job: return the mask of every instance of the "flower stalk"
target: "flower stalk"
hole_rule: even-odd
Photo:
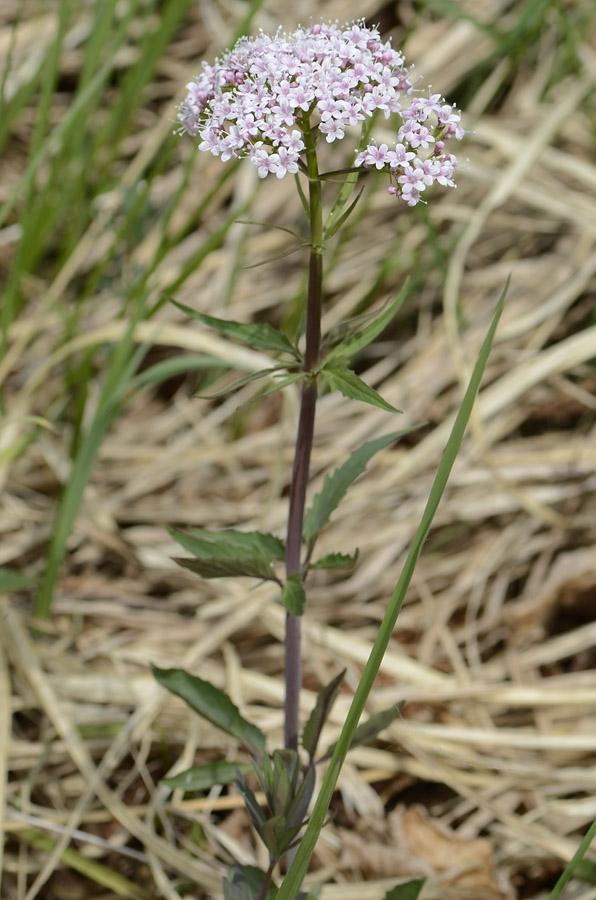
[[[286,577],[300,573],[301,565],[302,530],[313,440],[317,393],[316,370],[319,360],[321,331],[322,289],[323,277],[322,248],[323,222],[321,181],[319,177],[315,138],[307,122],[303,132],[309,187],[309,214],[310,236],[309,271],[305,337],[306,341],[303,365],[307,377],[303,380],[300,411],[290,489],[286,549]],[[296,750],[298,744],[299,700],[302,678],[301,647],[301,619],[288,613],[286,617],[284,743],[286,749]]]

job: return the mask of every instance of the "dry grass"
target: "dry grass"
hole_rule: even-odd
[[[347,579],[320,578],[311,590],[305,624],[305,715],[318,687],[346,665],[348,687],[335,708],[328,736],[337,735],[418,520],[468,371],[506,277],[512,275],[508,302],[470,432],[457,464],[369,705],[371,711],[405,698],[404,716],[372,748],[355,750],[342,775],[333,821],[322,834],[311,878],[328,881],[322,900],[376,900],[402,876],[430,875],[425,900],[543,899],[596,813],[596,317],[595,17],[588,12],[576,43],[577,71],[561,71],[561,20],[551,9],[521,56],[497,55],[491,36],[469,20],[398,7],[331,1],[299,10],[339,19],[365,14],[400,38],[414,16],[418,21],[406,44],[409,59],[437,91],[466,98],[468,167],[460,173],[458,192],[436,195],[422,215],[398,208],[377,184],[362,219],[330,259],[326,328],[385,300],[411,271],[417,288],[397,323],[359,364],[367,380],[404,412],[400,424],[426,423],[405,443],[378,456],[341,505],[321,539],[321,551],[360,549],[360,564]],[[155,685],[147,666],[181,664],[222,686],[267,735],[273,747],[282,743],[282,610],[270,585],[252,589],[240,580],[202,582],[170,562],[176,550],[165,524],[259,528],[282,534],[297,403],[292,391],[237,409],[257,394],[253,385],[217,404],[193,395],[193,380],[181,377],[130,396],[101,444],[68,545],[49,623],[31,621],[32,592],[0,595],[0,815],[5,827],[2,900],[131,897],[218,897],[223,862],[263,863],[233,789],[190,800],[157,786],[173,765],[234,755],[236,748]],[[55,520],[56,500],[71,472],[72,427],[64,367],[90,347],[92,367],[84,421],[90,421],[99,390],[103,353],[126,334],[120,287],[151,262],[160,239],[164,206],[180,184],[192,146],[181,144],[173,163],[151,181],[146,226],[86,297],[74,333],[65,328],[65,308],[72,308],[122,221],[129,196],[171,129],[172,109],[199,56],[217,53],[244,14],[243,4],[205,1],[192,7],[157,67],[144,112],[118,145],[119,186],[97,195],[91,223],[63,259],[57,242],[22,280],[23,310],[11,326],[0,370],[5,406],[0,432],[0,564],[39,576]],[[305,262],[299,253],[254,270],[242,267],[288,248],[284,233],[235,224],[175,292],[178,301],[221,315],[222,299],[235,319],[280,321],[295,308]],[[296,228],[300,212],[291,183],[257,185],[252,166],[243,166],[223,185],[195,226],[170,248],[147,282],[151,298],[175,283],[192,256],[231,213]],[[387,414],[330,394],[320,400],[311,490],[359,443],[392,427]],[[134,342],[156,341],[152,362],[182,351],[204,353],[248,371],[263,365],[263,357],[216,339],[167,306],[135,329]],[[32,6],[13,29],[18,3],[7,1],[0,16],[0,48],[15,40],[6,97],[28,83],[31,55],[48,53],[57,10]],[[38,96],[34,93],[21,108],[0,164],[3,202],[24,170]],[[174,235],[221,173],[217,160],[199,159],[167,228]],[[458,6],[507,36],[529,3],[470,2]],[[56,125],[84,55],[74,38],[64,47],[50,119]],[[0,264],[9,273],[18,233],[18,208],[0,232]],[[265,2],[252,26],[276,27],[276,4]],[[596,898],[595,889],[577,878],[565,897]],[[133,38],[119,63],[123,72],[135,62]],[[561,3],[562,16],[579,16],[582,3]],[[296,15],[288,4],[281,21],[292,27]]]

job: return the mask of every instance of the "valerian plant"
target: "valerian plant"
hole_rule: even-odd
[[[354,194],[358,180],[366,170],[386,174],[388,193],[411,207],[423,202],[434,183],[453,188],[457,160],[447,147],[464,136],[459,111],[435,92],[416,90],[402,54],[362,20],[343,26],[318,23],[294,32],[243,38],[187,86],[187,94],[179,109],[179,130],[198,141],[198,148],[226,161],[246,157],[257,169],[259,178],[294,176],[308,228],[308,284],[304,313],[304,334],[296,337],[265,324],[246,324],[220,319],[181,306],[191,316],[229,338],[275,354],[276,364],[259,375],[275,378],[273,391],[300,382],[301,402],[290,482],[286,540],[270,534],[236,531],[213,532],[194,528],[169,532],[190,556],[175,560],[205,578],[237,575],[276,583],[286,612],[284,748],[268,752],[264,734],[244,717],[226,695],[211,684],[180,669],[153,669],[158,681],[186,701],[198,714],[237,739],[249,754],[251,763],[220,762],[193,768],[165,781],[169,786],[193,791],[234,781],[244,799],[249,819],[270,854],[267,871],[240,865],[229,867],[223,887],[226,900],[263,900],[313,896],[301,891],[301,884],[347,749],[371,740],[399,715],[399,703],[358,723],[462,436],[496,327],[495,318],[477,364],[406,566],[391,601],[339,740],[322,752],[318,749],[322,731],[340,687],[343,672],[322,690],[300,736],[299,697],[302,680],[300,621],[307,605],[306,582],[312,569],[351,569],[358,554],[332,553],[316,558],[316,539],[355,478],[363,472],[373,455],[397,440],[404,432],[394,430],[359,447],[324,483],[309,509],[305,509],[318,392],[324,387],[396,414],[397,410],[355,374],[349,362],[386,327],[404,301],[405,289],[376,316],[345,324],[335,335],[321,335],[324,244],[340,229],[354,209],[360,194]],[[320,171],[321,143],[336,145],[347,137],[354,141],[352,166]],[[393,142],[377,144],[372,135],[373,120],[380,114],[396,122]],[[417,897],[423,882],[409,882],[386,895],[393,900]],[[315,789],[315,766],[331,761],[309,821],[308,812]],[[284,858],[292,865],[279,888],[275,883],[276,869]],[[335,185],[336,197],[324,205],[324,182]],[[265,804],[258,802],[255,787],[264,793]]]

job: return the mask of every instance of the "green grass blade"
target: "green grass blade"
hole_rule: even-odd
[[[424,512],[402,571],[390,601],[351,705],[305,832],[294,859],[279,891],[277,900],[295,900],[305,876],[321,830],[324,824],[339,775],[388,645],[418,560],[461,444],[485,367],[503,307],[508,286],[508,282],[501,296],[487,335],[481,349],[439,466]]]
[[[576,870],[581,868],[582,861],[594,838],[596,838],[596,819],[595,819],[576,852],[568,864],[555,885],[549,896],[549,900],[558,900],[567,884],[573,876]]]

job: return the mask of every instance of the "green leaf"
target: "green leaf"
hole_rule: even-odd
[[[357,550],[353,555],[334,553],[327,554],[314,563],[309,565],[309,569],[326,570],[342,570],[354,568],[360,552]]]
[[[381,732],[386,728],[399,716],[405,701],[401,701],[388,708],[372,715],[355,729],[350,745],[350,749],[359,746],[368,744]],[[328,748],[325,754],[325,759],[334,753],[337,742]]]
[[[282,604],[291,615],[296,616],[302,616],[306,602],[306,596],[303,584],[299,576],[295,574],[290,574],[282,588],[281,599]]]
[[[361,189],[347,209],[340,215],[336,219],[333,209],[330,213],[323,233],[325,240],[331,238],[345,222],[354,209],[360,198],[364,189],[363,187]]]
[[[281,585],[280,580],[272,570],[270,562],[266,559],[261,557],[251,559],[247,557],[241,557],[235,560],[213,557],[209,559],[193,559],[173,556],[172,560],[178,565],[189,570],[203,578],[207,579],[225,577],[238,577],[242,576],[256,578],[262,581],[273,581]]]
[[[422,879],[412,880],[398,885],[386,893],[383,900],[417,900],[424,885],[427,879]]]
[[[252,770],[252,765],[244,763],[233,763],[222,761],[218,761],[198,766],[192,767],[170,778],[161,779],[161,783],[171,788],[186,791],[201,791],[210,789],[214,785],[221,785],[230,783],[236,779],[238,771],[246,773]]]
[[[230,320],[219,319],[199,312],[170,298],[172,303],[189,316],[215,329],[218,333],[257,349],[287,352],[298,359],[297,351],[285,335],[267,323],[241,323]]]
[[[243,532],[232,530],[221,532],[212,532],[193,528],[190,535],[169,527],[168,532],[185,549],[194,556],[194,560],[183,558],[174,558],[176,563],[206,578],[243,575],[280,583],[272,567],[273,561],[283,561],[285,557],[284,542],[272,535],[258,532]]]
[[[237,772],[236,779],[236,784],[244,800],[246,810],[249,817],[258,834],[261,835],[262,831],[267,819],[246,779],[242,773]]]
[[[371,387],[364,382],[353,372],[345,366],[325,363],[321,373],[325,378],[331,390],[338,391],[348,398],[364,402],[390,412],[401,412],[386,401]]]
[[[259,393],[255,400],[260,400],[267,396],[283,389],[287,386],[305,378],[307,373],[303,372],[299,372],[290,374],[283,378],[279,381],[265,390]]]
[[[303,824],[314,789],[316,781],[316,774],[314,766],[311,765],[307,770],[300,786],[294,797],[292,802],[287,812],[287,823],[290,828],[296,827],[300,828]]]
[[[274,900],[278,890],[272,881],[263,896],[262,892],[266,877],[266,873],[259,868],[248,865],[237,864],[228,867],[226,875],[223,880],[224,900]]]
[[[216,399],[228,395],[246,385],[265,377],[270,377],[281,370],[285,370],[287,366],[275,366],[242,376],[218,391],[208,394],[198,392],[193,395],[203,399]]]
[[[325,477],[322,489],[314,498],[312,507],[305,514],[303,529],[303,536],[306,543],[311,547],[319,533],[341,501],[352,483],[365,469],[372,456],[413,429],[409,428],[387,434],[366,443],[352,453],[348,460],[344,463],[330,476]]]
[[[326,357],[326,362],[347,360],[351,358],[358,352],[371,343],[385,328],[395,316],[405,300],[408,289],[408,282],[407,280],[395,300],[384,307],[375,319],[361,330],[333,348]]]
[[[36,583],[37,579],[31,576],[25,575],[15,570],[8,568],[0,568],[0,592],[16,591],[28,588]]]
[[[304,728],[302,736],[302,746],[309,755],[311,763],[313,761],[322,729],[330,713],[339,691],[339,687],[345,676],[347,669],[343,669],[334,679],[319,692],[315,705]]]
[[[258,727],[244,719],[237,707],[225,693],[210,683],[179,668],[162,669],[152,665],[153,675],[160,684],[182,699],[201,716],[215,726],[234,737],[245,747],[256,755],[261,756],[265,746],[265,737]]]

